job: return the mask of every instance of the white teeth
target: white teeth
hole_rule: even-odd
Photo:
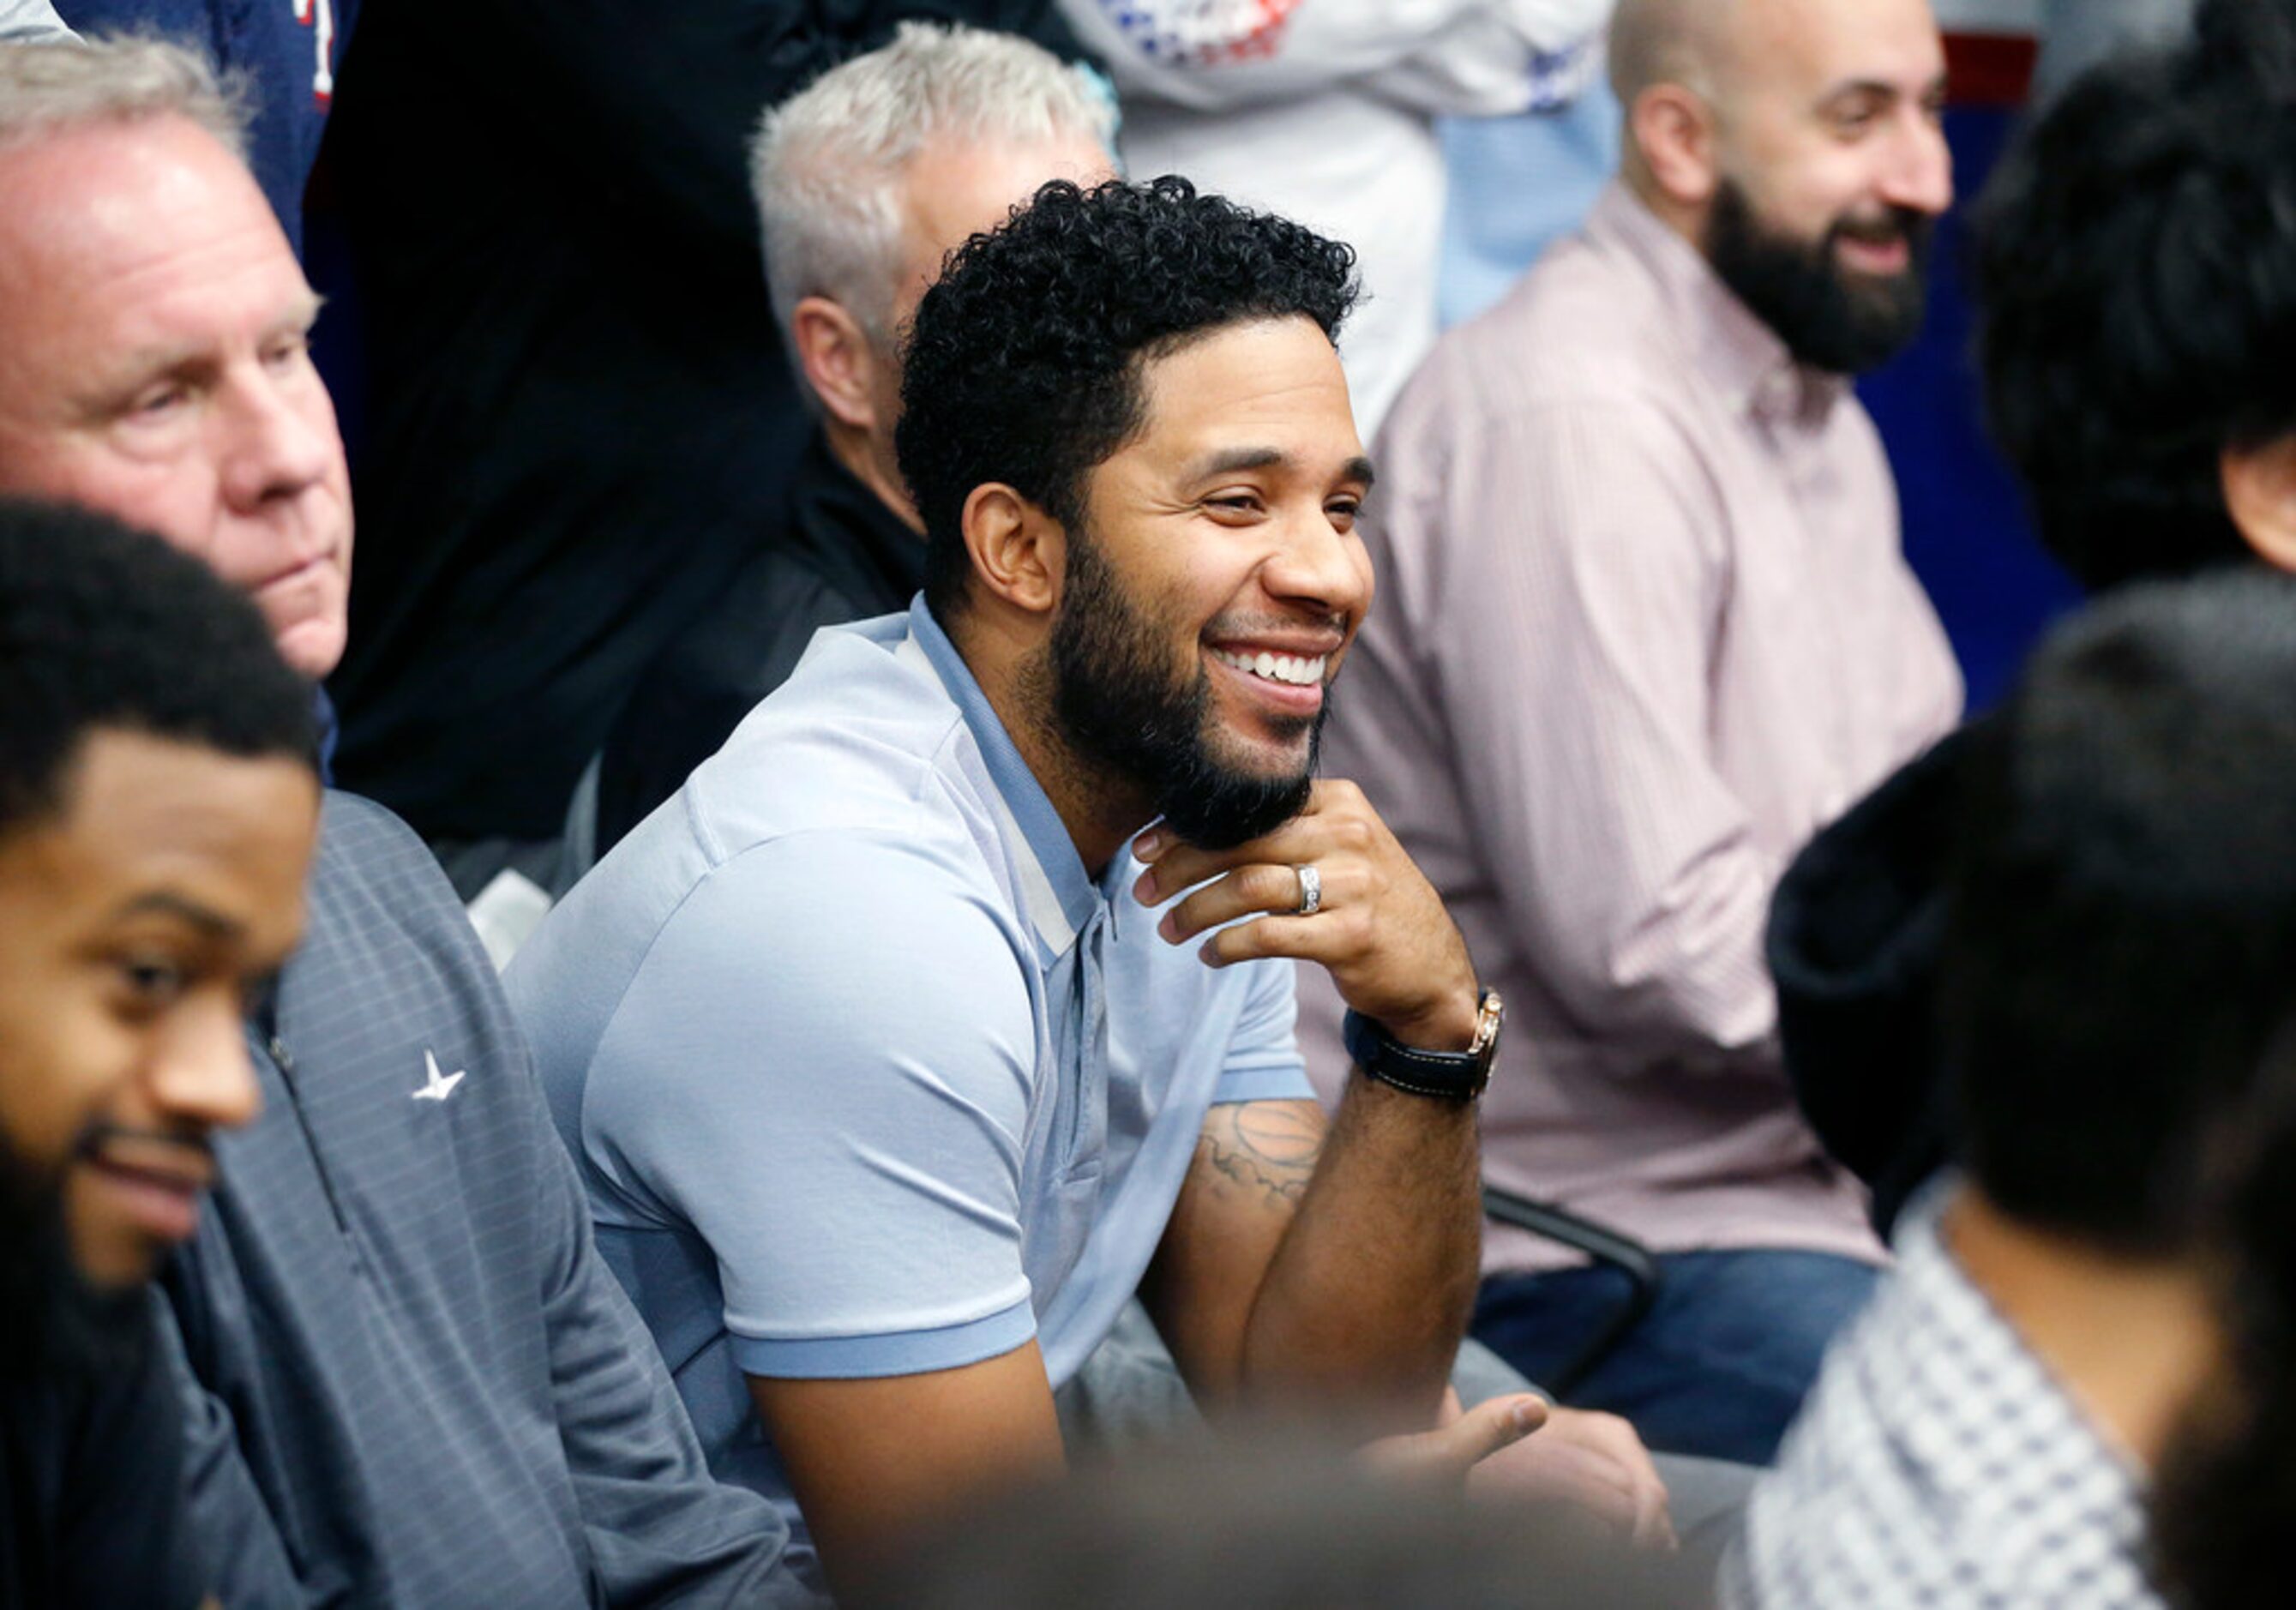
[[[1265,652],[1249,655],[1217,649],[1213,653],[1223,662],[1243,672],[1292,686],[1317,686],[1322,682],[1328,657],[1304,658],[1275,654]]]

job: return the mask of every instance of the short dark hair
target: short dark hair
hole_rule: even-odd
[[[1980,360],[1991,431],[2024,482],[2043,543],[2092,590],[2142,578],[2181,575],[2251,555],[2226,509],[2218,480],[2221,454],[2296,431],[2296,29],[2287,0],[2216,0],[2202,8],[2194,37],[2177,47],[2117,56],[2079,79],[2021,136],[1998,166],[1974,218]]]
[[[1305,316],[1333,337],[1357,298],[1353,250],[1280,218],[1254,213],[1170,176],[1141,185],[1112,180],[1087,191],[1064,180],[1048,184],[996,231],[971,237],[922,299],[905,344],[901,419],[895,436],[899,466],[928,533],[926,597],[945,620],[963,604],[970,567],[960,525],[965,500],[980,484],[1005,483],[1069,526],[1079,525],[1086,477],[1144,424],[1143,363],[1198,335],[1242,322]]]
[[[126,730],[200,745],[240,757],[288,756],[316,767],[312,687],[284,663],[254,604],[196,558],[86,509],[0,498],[0,834],[9,834],[62,808],[70,768],[87,737],[98,729]]]
[[[2296,1045],[2277,1047],[2259,1099],[2226,1129],[2211,1187],[2217,1205],[2209,1225],[2214,1314],[2223,1332],[2216,1366],[2185,1407],[2159,1464],[2151,1507],[2157,1579],[2173,1604],[2193,1610],[2231,1610],[2275,1602],[2285,1587],[2287,1540],[2296,1519],[2296,1193],[2288,1188],[2296,1167]]]
[[[1948,879],[1939,1025],[1965,1161],[1979,1186],[2010,1216],[2124,1253],[2164,1256],[2191,1245],[2208,1127],[2255,1088],[2265,1056],[2296,1014],[2296,578],[2257,568],[2128,588],[2050,635],[1996,724],[1972,737]]]

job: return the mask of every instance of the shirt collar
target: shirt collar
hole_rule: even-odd
[[[2082,1450],[2082,1464],[2101,1474],[2095,1486],[2101,1507],[2136,1507],[2149,1477],[2136,1457],[2105,1427],[2089,1418],[2071,1392],[1965,1270],[1946,1242],[1942,1222],[1946,1211],[1965,1183],[1964,1176],[1948,1169],[1915,1194],[1902,1212],[1892,1248],[1897,1260],[1896,1277],[1907,1294],[1910,1316],[1897,1344],[1907,1353],[1967,1366],[1935,1371],[1923,1377],[1923,1387],[1940,1393],[1938,1402],[1913,1408],[1939,1416],[1971,1415],[1978,1421],[2016,1422],[2030,1435],[2044,1433],[2057,1446]],[[2008,1502],[2023,1496],[2005,1490],[1997,1495]],[[1949,1411],[1943,1400],[1947,1394],[1959,1400]]]
[[[1697,367],[1736,410],[1767,423],[1820,428],[1849,389],[1848,379],[1798,364],[1781,338],[1724,283],[1701,252],[1661,220],[1620,181],[1613,179],[1598,200],[1586,226],[1589,238],[1627,251],[1652,278],[1685,332]]]
[[[912,596],[922,585],[927,549],[924,537],[904,523],[873,489],[853,474],[835,456],[821,426],[816,425],[791,481],[790,534],[796,547],[850,598],[888,601],[872,607],[869,613],[888,612]]]
[[[909,636],[955,702],[984,759],[1017,867],[1029,920],[1049,958],[1066,954],[1105,899],[1130,858],[1122,853],[1113,858],[1107,880],[1096,886],[1086,871],[1064,824],[962,657],[920,595],[910,606]]]

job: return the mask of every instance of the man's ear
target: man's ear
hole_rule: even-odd
[[[825,411],[834,419],[861,431],[874,431],[877,423],[872,389],[880,358],[858,320],[844,306],[826,297],[810,296],[800,300],[792,312],[790,333],[794,354],[808,382]]]
[[[962,530],[975,571],[976,584],[991,595],[1030,614],[1049,614],[1059,604],[1065,574],[1066,538],[1062,525],[1007,484],[987,483],[973,489],[962,513]]]
[[[1661,82],[1645,88],[1636,99],[1628,115],[1628,134],[1657,186],[1669,200],[1685,207],[1702,207],[1711,200],[1719,180],[1715,119],[1707,101],[1687,87]]]
[[[2219,457],[2220,484],[2231,520],[2259,557],[2277,570],[2296,573],[2296,434],[2284,435],[2254,448],[2227,448]]]

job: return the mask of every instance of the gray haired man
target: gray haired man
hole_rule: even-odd
[[[890,44],[834,69],[767,115],[752,148],[751,179],[761,218],[774,313],[819,425],[788,491],[787,540],[761,553],[648,676],[608,737],[598,768],[596,850],[601,853],[682,785],[758,702],[784,681],[817,628],[904,609],[921,586],[924,533],[894,464],[893,432],[899,408],[899,332],[949,251],[1054,177],[1090,183],[1111,175],[1113,106],[1090,78],[1023,38],[981,30],[908,22]]]
[[[324,802],[304,944],[253,1011],[249,1039],[264,1111],[250,1128],[219,1143],[212,1208],[168,1273],[164,1333],[187,1402],[189,1517],[221,1603],[554,1610],[581,1604],[766,1603],[785,1589],[780,1523],[752,1496],[713,1483],[660,1355],[595,1249],[582,1197],[492,970],[434,861],[402,823],[369,801],[332,792]],[[252,596],[288,663],[315,679],[342,653],[352,536],[348,478],[332,405],[308,352],[318,305],[243,161],[242,122],[200,60],[163,43],[118,39],[80,46],[0,46],[0,490],[89,505],[151,529]]]

